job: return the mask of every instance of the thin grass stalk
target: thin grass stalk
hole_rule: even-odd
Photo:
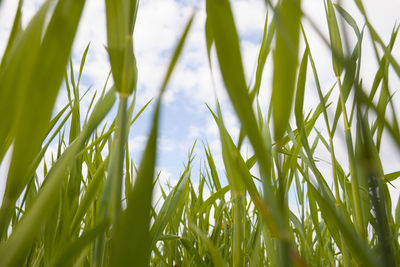
[[[340,20],[342,28],[342,31],[344,35],[344,40],[345,50],[348,54],[350,51],[348,35],[347,30],[344,23],[345,16],[342,15],[348,14],[341,8],[341,1],[339,0],[339,2],[336,7],[337,7],[339,12],[341,11],[342,16]],[[343,248],[342,253],[343,263],[345,267],[350,266],[351,262],[349,258],[348,252],[345,248],[345,242],[341,233],[341,239]],[[340,91],[339,100],[340,104],[342,108],[343,116],[344,121],[345,119],[346,110],[343,108],[345,102],[343,94],[341,88],[341,82],[339,76],[337,76]],[[354,53],[360,44],[361,46],[362,35],[359,31],[357,26],[354,21],[351,21],[350,25],[352,25],[354,29],[359,40],[357,44]],[[350,72],[350,75],[354,75],[353,71],[354,71],[352,63],[345,65],[346,71],[346,75],[344,78],[343,84],[346,84],[346,78],[351,76],[347,76],[348,72]],[[361,65],[361,50],[359,53],[359,64],[357,69],[358,71],[355,78],[358,78],[359,73],[359,69]],[[363,220],[361,226],[363,230],[367,231],[367,230]],[[349,95],[351,88],[350,86],[346,95],[346,100]],[[356,197],[360,198],[359,190],[357,190],[359,196],[354,196],[354,189],[353,191],[353,199]],[[353,106],[358,108],[357,99]],[[355,53],[352,54],[349,63],[353,58]],[[354,82],[357,83],[358,79],[354,79]],[[336,159],[331,163],[336,164]],[[358,209],[361,207],[357,206],[356,208]],[[365,217],[361,217],[362,221]],[[347,15],[347,18],[352,18]],[[369,237],[365,236],[366,240]],[[351,119],[353,116],[351,113]]]
[[[232,254],[233,260],[232,262],[233,266],[244,266],[244,264],[243,257],[244,257],[242,244],[244,243],[243,240],[243,228],[244,224],[243,219],[245,212],[244,214],[243,207],[243,200],[244,196],[240,194],[234,194],[233,197],[234,216],[233,231],[233,245]]]
[[[127,130],[128,125],[127,110],[127,96],[119,94],[119,104],[117,116],[117,127],[115,139],[113,149],[110,160],[109,170],[112,174],[107,179],[113,179],[113,183],[111,195],[111,210],[112,224],[115,225],[118,223],[121,214],[122,208],[121,206],[122,196],[123,170],[125,150],[125,145],[128,131]]]
[[[316,70],[315,64],[313,59],[311,53],[309,53],[310,62],[313,70],[314,76],[316,82],[316,86],[319,98],[322,104],[322,108],[325,124],[329,137],[329,151],[331,159],[332,167],[332,171],[334,184],[336,207],[338,212],[341,212],[342,205],[340,195],[340,191],[338,181],[337,166],[337,162],[333,142],[333,137],[334,133],[331,129],[329,122],[325,101],[321,90],[318,76]],[[344,266],[349,266],[347,251],[345,241],[341,232],[340,237],[341,241],[340,244],[344,259]],[[303,37],[304,37],[307,47],[309,47],[307,39],[303,27],[302,29]]]
[[[365,119],[360,117],[360,126],[363,134],[365,155],[364,156],[366,171],[366,176],[370,189],[369,193],[373,208],[377,226],[378,244],[381,250],[382,264],[384,266],[392,267],[397,266],[393,245],[393,241],[392,234],[388,226],[389,226],[387,211],[385,203],[385,196],[382,184],[381,176],[379,174],[376,167],[377,163],[373,156],[374,152],[372,151],[375,147],[372,141],[372,138]]]
[[[367,118],[368,118],[368,104],[364,116],[362,115],[361,110],[362,89],[358,82],[355,86],[355,100],[358,122],[357,126],[360,128],[361,134],[360,138],[361,140],[363,152],[361,155],[361,159],[365,169],[365,178],[368,182],[369,188],[369,196],[374,212],[374,218],[376,221],[375,231],[377,232],[378,246],[381,253],[381,262],[382,266],[397,266],[392,233],[389,227],[388,213],[390,214],[392,210],[387,210],[386,203],[387,200],[390,202],[390,196],[388,200],[384,192],[383,175],[382,165],[380,167],[379,150],[380,143],[379,138],[380,133],[378,128],[377,140],[377,144],[374,143],[372,135]],[[383,75],[383,81],[380,103],[383,94],[388,93],[388,78],[387,65],[385,64]],[[384,116],[386,108],[380,107],[379,103],[378,106],[377,113]],[[377,122],[381,124],[382,130],[385,119],[380,118],[378,117]],[[359,7],[367,21],[365,10],[363,10],[362,4],[358,3]],[[395,40],[391,39],[390,44],[387,46],[391,49]],[[397,119],[394,115],[394,124],[397,125]],[[392,38],[397,35],[397,29],[396,32],[392,34]],[[392,101],[389,101],[393,111]],[[373,33],[376,34],[375,30],[372,28]],[[369,27],[372,27],[368,21]],[[384,52],[386,54],[388,50]]]
[[[340,100],[342,108],[344,125],[345,137],[347,150],[348,154],[349,166],[351,181],[353,200],[355,212],[355,220],[357,224],[357,228],[361,237],[365,240],[366,236],[364,224],[363,220],[361,202],[360,197],[358,176],[356,168],[355,157],[353,149],[353,144],[349,122],[346,109],[340,77],[337,77],[339,88]]]

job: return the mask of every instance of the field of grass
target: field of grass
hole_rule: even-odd
[[[162,98],[190,31],[195,12],[187,22],[176,45],[155,103],[151,130],[139,166],[134,165],[129,153],[127,138],[136,120],[147,107],[135,107],[138,71],[133,47],[136,16],[140,11],[138,0],[106,0],[107,49],[112,77],[94,96],[87,113],[82,115],[80,82],[89,45],[83,54],[79,72],[74,72],[70,55],[85,0],[46,0],[26,27],[22,29],[20,2],[0,65],[0,163],[4,161],[7,152],[12,150],[0,212],[0,266],[398,266],[400,262],[400,203],[393,203],[389,188],[400,175],[400,170],[388,173],[384,170],[380,153],[384,137],[390,139],[393,151],[400,152],[400,129],[397,114],[399,104],[392,100],[396,90],[390,86],[392,80],[400,78],[400,65],[391,52],[397,39],[399,27],[395,25],[389,42],[385,43],[369,20],[361,0],[355,0],[365,23],[360,29],[350,13],[330,0],[324,0],[329,36],[319,35],[331,52],[333,74],[338,80],[328,88],[321,88],[320,79],[302,22],[310,19],[301,12],[301,0],[281,0],[276,5],[266,0],[270,19],[266,21],[253,80],[250,87],[244,75],[239,38],[229,0],[206,0],[205,37],[210,61],[214,60],[210,50],[215,49],[220,73],[230,100],[241,126],[238,140],[233,140],[224,123],[224,116],[218,104],[208,108],[219,130],[225,173],[218,172],[213,153],[207,143],[203,144],[206,164],[198,170],[192,168],[194,157],[192,148],[188,147],[188,159],[177,184],[171,188],[158,182],[159,174],[155,171]],[[362,47],[367,41],[373,47],[378,64],[371,87],[366,87],[360,75]],[[304,109],[306,85],[313,84],[320,101],[310,110]],[[324,176],[315,153],[318,148],[329,155],[330,177]],[[57,114],[53,114],[59,90],[67,90],[69,102]],[[344,135],[346,148],[345,166],[337,152],[334,137]],[[273,64],[272,84],[260,86],[265,64]],[[259,95],[262,90],[273,91],[267,112],[260,107]],[[50,164],[43,163],[46,152],[51,144],[56,144],[57,151]],[[101,123],[115,104],[119,110],[112,122]],[[240,153],[243,143],[249,143],[253,152],[247,159]],[[152,200],[155,187],[161,186],[161,199]],[[289,207],[289,196],[296,199],[297,207]],[[316,124],[323,125],[325,134],[321,134]],[[353,47],[349,41],[350,37],[357,41]],[[313,80],[307,79],[307,73],[312,73]],[[317,24],[311,21],[318,33]]]

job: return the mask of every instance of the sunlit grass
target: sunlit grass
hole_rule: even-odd
[[[239,140],[234,140],[224,124],[224,115],[219,104],[208,109],[218,128],[224,166],[216,166],[213,153],[205,141],[203,164],[198,171],[193,169],[195,143],[190,149],[187,161],[176,185],[170,188],[159,181],[160,173],[156,173],[157,141],[163,96],[188,36],[195,14],[188,20],[176,45],[156,100],[149,136],[139,165],[135,166],[131,158],[127,138],[134,123],[149,103],[134,114],[138,75],[134,50],[134,32],[136,15],[140,10],[137,0],[106,0],[107,44],[113,85],[106,84],[100,96],[94,95],[86,114],[82,114],[80,82],[89,46],[84,50],[77,78],[70,57],[72,46],[85,0],[49,0],[44,3],[25,28],[21,28],[21,0],[0,66],[0,162],[4,161],[7,151],[12,150],[5,191],[0,210],[0,266],[384,266],[395,266],[400,263],[399,231],[400,225],[400,204],[394,209],[388,186],[400,176],[400,171],[385,173],[380,155],[383,138],[391,138],[394,152],[400,150],[400,128],[390,83],[389,68],[400,78],[400,66],[391,53],[400,27],[394,27],[389,43],[385,44],[369,21],[360,0],[355,1],[366,22],[361,29],[347,11],[328,0],[324,1],[329,37],[320,36],[331,52],[333,75],[337,81],[329,88],[323,88],[306,32],[300,23],[308,18],[301,14],[301,0],[282,0],[276,5],[266,1],[271,21],[266,20],[253,83],[249,88],[244,72],[236,23],[228,0],[206,0],[205,37],[210,61],[216,60],[228,95],[241,126]],[[379,64],[371,88],[366,87],[361,76],[362,45],[370,41]],[[68,104],[52,117],[57,95],[63,87],[68,92]],[[324,176],[316,154],[317,149],[324,151],[329,159],[329,176]],[[312,110],[305,110],[305,99],[310,89],[320,97]],[[266,111],[259,105],[262,90],[272,90],[272,97]],[[262,83],[264,64],[273,64],[272,84]],[[346,157],[339,156],[334,140],[339,136],[345,136]],[[101,124],[115,104],[119,109],[112,122]],[[248,143],[255,153],[246,159],[240,152],[244,143]],[[56,144],[57,151],[51,161],[44,159],[50,144]],[[160,187],[161,195],[154,205],[152,199],[156,187]],[[294,198],[298,205],[294,209],[288,198]],[[356,39],[355,45],[349,42],[349,34]],[[216,51],[217,58],[210,57],[212,48]],[[363,40],[368,33],[372,40]]]

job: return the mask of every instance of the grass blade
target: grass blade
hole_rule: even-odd
[[[275,140],[281,139],[286,131],[290,116],[295,87],[296,73],[298,65],[298,54],[300,27],[301,17],[300,0],[283,0],[280,3],[276,13],[279,18],[277,28],[275,52],[273,53],[274,59],[273,88],[271,103],[272,103],[274,130],[274,136]]]

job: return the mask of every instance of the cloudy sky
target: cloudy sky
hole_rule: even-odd
[[[185,48],[163,101],[163,111],[159,141],[160,152],[157,165],[163,174],[163,179],[176,180],[183,169],[183,164],[187,159],[188,151],[197,138],[196,155],[196,167],[204,157],[202,150],[203,142],[208,142],[216,158],[219,169],[223,170],[218,132],[216,125],[206,107],[205,102],[214,108],[216,97],[222,105],[225,123],[235,139],[239,132],[239,124],[230,105],[218,72],[212,74],[216,82],[213,86],[206,54],[204,28],[205,18],[204,1],[190,0],[144,0],[140,3],[135,31],[134,42],[139,74],[136,111],[140,109],[145,103],[157,95],[173,49],[182,30],[193,9],[197,9],[197,15]],[[102,89],[110,68],[104,46],[106,42],[104,0],[87,0],[82,19],[74,45],[72,59],[78,72],[80,58],[86,46],[90,41],[90,48],[84,70],[83,82],[81,86],[82,92],[92,86],[91,90],[81,106],[85,111],[94,92]],[[264,0],[233,0],[232,5],[241,41],[242,55],[247,79],[249,83],[253,77],[267,9]],[[396,0],[364,0],[368,15],[381,36],[387,42],[394,25],[399,19],[400,2]],[[324,92],[328,90],[335,80],[332,70],[330,53],[308,22],[304,19],[304,26],[308,35],[312,53],[316,63]],[[147,135],[153,107],[151,104],[131,129],[129,137],[129,145],[134,162],[138,165]],[[0,9],[0,55],[4,49],[18,0],[3,0]],[[328,37],[323,0],[304,0],[302,5],[306,14],[320,29],[323,34]],[[364,55],[362,68],[365,85],[371,84],[376,65],[374,53],[368,45],[364,45]],[[384,167],[388,171],[395,171],[399,163],[399,153],[391,148],[390,139],[387,140],[382,153]],[[267,61],[262,87],[260,102],[266,109],[271,91],[271,56]],[[23,10],[23,24],[25,25],[44,0],[25,0]],[[311,75],[308,80],[305,113],[318,104],[318,100]],[[363,26],[363,21],[352,0],[346,0],[341,3],[356,19],[359,27]],[[57,108],[62,107],[67,101],[66,91],[61,91],[57,101]],[[344,153],[344,142],[340,135],[336,139],[338,146],[338,154]],[[392,93],[399,88],[399,79],[393,75],[391,86]],[[397,59],[400,59],[400,50],[398,42],[394,50]],[[330,172],[329,163],[320,166]],[[320,154],[322,158],[329,161],[329,155]],[[250,149],[245,147],[243,153],[251,153]],[[213,64],[217,70],[217,63],[214,56]],[[398,189],[392,189],[397,195]],[[2,166],[2,173],[6,167]]]

